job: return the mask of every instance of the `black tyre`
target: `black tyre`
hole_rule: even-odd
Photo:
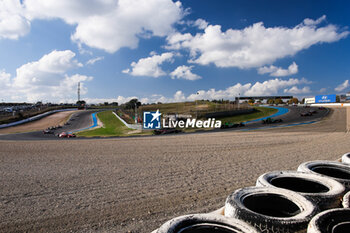
[[[263,174],[257,180],[256,184],[257,186],[281,188],[287,189],[298,193],[307,198],[315,204],[320,210],[324,210],[332,208],[339,208],[341,205],[341,199],[345,192],[345,188],[342,184],[335,180],[327,177],[315,174],[299,172],[295,171],[276,171]]]
[[[350,209],[345,209],[339,208],[337,209],[333,209],[322,212],[315,216],[309,223],[307,233],[346,233],[350,232]]]
[[[345,194],[343,198],[342,205],[344,208],[350,208],[350,192],[349,192]]]
[[[192,215],[188,215],[175,218],[169,221],[164,224],[155,232],[158,233],[259,233],[256,229],[250,225],[244,222],[237,219],[229,218],[220,215],[210,214],[194,214]]]
[[[259,230],[259,232],[268,233],[274,232],[281,233],[289,233],[307,229],[306,228],[308,223],[317,212],[315,205],[304,197],[297,193],[284,189],[269,187],[247,187],[236,191],[227,198],[225,206],[225,216],[238,218],[251,224]]]
[[[319,174],[330,177],[336,180],[344,185],[345,189],[345,191],[350,191],[350,166],[339,162],[327,161],[309,161],[311,162],[306,162],[302,164],[298,167],[298,171]]]
[[[344,163],[350,165],[350,153],[347,153],[343,155],[341,159],[342,163]]]

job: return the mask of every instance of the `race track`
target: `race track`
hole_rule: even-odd
[[[314,108],[292,107],[283,107],[283,109],[287,110],[286,114],[276,116],[275,119],[281,119],[284,121],[282,123],[278,123],[266,125],[262,125],[261,120],[254,120],[247,123],[244,128],[222,129],[217,129],[211,131],[213,132],[223,131],[230,130],[252,130],[264,128],[281,127],[288,126],[292,124],[309,123],[313,123],[319,121],[329,113],[330,109],[320,110],[316,107]],[[94,124],[93,119],[91,115],[97,111],[94,110],[90,110],[86,111],[80,111],[73,114],[69,121],[69,125],[67,125],[60,129],[55,130],[54,134],[43,134],[42,130],[33,132],[12,134],[6,135],[0,135],[0,140],[62,140],[62,138],[58,138],[54,136],[62,132],[73,132],[88,128]],[[309,111],[314,110],[318,112],[312,116],[302,117],[300,115],[300,113]],[[72,138],[68,140],[76,140]],[[94,139],[92,138],[84,138],[87,139]],[[206,130],[205,133],[209,133]]]
[[[7,134],[0,135],[0,140],[59,140],[65,140],[56,136],[56,135],[62,132],[74,132],[79,130],[88,128],[93,125],[93,121],[92,114],[96,112],[96,110],[87,110],[85,111],[77,111],[72,114],[68,121],[68,125],[63,125],[62,122],[63,127],[58,129],[54,130],[54,134],[43,134],[42,130],[43,130],[50,126],[56,126],[57,124],[48,125],[47,121],[50,116],[38,121],[45,122],[39,125],[43,125],[42,126],[40,131],[29,132],[25,133]],[[30,124],[34,124],[37,122],[27,123]],[[25,127],[23,126],[17,126],[15,127]]]
[[[272,130],[240,131],[224,131],[208,133],[169,135],[165,136],[80,140],[0,141],[0,232],[150,232],[166,221],[177,216],[192,213],[208,212],[222,207],[227,196],[238,188],[254,185],[257,177],[266,172],[276,170],[295,170],[300,163],[310,160],[320,159],[333,160],[337,159],[343,154],[350,151],[349,134],[345,133],[346,113],[345,109],[335,109],[328,116],[318,123],[293,127],[277,128]]]

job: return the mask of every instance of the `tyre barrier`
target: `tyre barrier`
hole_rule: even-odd
[[[317,209],[313,203],[298,193],[284,189],[271,187],[248,187],[237,190],[227,197],[225,205],[225,216],[230,217],[237,218],[249,223],[255,227],[261,232],[267,232],[265,233],[275,232],[282,233],[299,231],[307,228],[307,226],[312,217],[317,214]]]
[[[298,167],[298,171],[310,173],[319,174],[330,177],[336,180],[344,185],[345,189],[345,191],[350,191],[350,166],[339,162],[328,161],[324,161],[318,160],[320,161],[312,161],[306,162],[302,164]]]
[[[343,198],[342,204],[343,208],[350,208],[350,192],[349,192],[345,194]]]
[[[263,174],[257,179],[256,186],[261,187],[268,187],[283,188],[292,191],[296,192],[305,197],[315,204],[321,211],[326,209],[337,208],[341,207],[341,200],[345,192],[345,188],[342,184],[335,180],[327,177],[315,174],[299,172],[295,171],[276,171]]]
[[[240,220],[232,218],[228,218],[224,216],[212,214],[195,214],[191,215],[187,215],[178,217],[171,220],[162,225],[159,229],[154,232],[158,233],[259,233],[256,229],[248,224]]]
[[[340,208],[336,209],[333,209],[322,212],[315,216],[309,223],[307,233],[349,233],[350,231],[350,209],[345,209]]]
[[[341,158],[341,162],[346,164],[350,165],[350,153],[348,153],[344,154]]]

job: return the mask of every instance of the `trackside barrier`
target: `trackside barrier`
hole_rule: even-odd
[[[76,110],[78,109],[61,109],[57,110],[54,110],[37,115],[26,119],[10,123],[6,124],[4,124],[0,125],[0,129],[5,128],[22,124],[37,120],[41,119],[41,118],[45,117],[54,113],[66,111],[71,111]]]
[[[140,124],[129,124],[126,122],[114,112],[112,112],[125,126],[131,129],[140,130],[142,129],[142,125]]]
[[[257,232],[264,232],[264,228],[269,230],[265,232],[294,232],[303,233],[308,229],[307,233],[321,233],[321,231],[313,231],[315,219],[317,219],[324,213],[340,211],[345,211],[346,214],[350,213],[350,209],[336,209],[341,206],[328,206],[326,211],[321,213],[320,204],[326,204],[327,200],[320,200],[321,202],[303,196],[303,190],[299,191],[291,189],[278,187],[249,187],[237,190],[228,197],[224,207],[209,213],[209,215],[218,217],[223,216],[233,220],[237,218],[259,230]],[[319,185],[330,184],[328,193],[333,192],[336,188],[341,189],[341,194],[343,197],[346,185],[340,183],[333,177],[329,177],[321,175],[313,175],[308,172],[302,173],[296,171],[293,173],[301,175],[299,176],[307,182],[313,179],[315,183],[319,182]],[[188,216],[181,216],[168,221],[159,228],[151,232],[154,233],[176,233],[182,231],[175,227],[174,223],[180,219]],[[350,232],[350,214],[346,219],[341,219],[336,223],[337,230],[342,230],[347,229],[344,231],[332,231],[333,233],[338,232]],[[203,226],[199,224],[191,228],[183,228],[186,233],[194,232],[198,233]],[[317,194],[319,186],[312,186],[309,195]],[[344,173],[350,174],[350,164],[344,164]],[[174,224],[174,227],[164,231],[164,226]],[[343,199],[350,199],[350,191]],[[283,179],[284,174],[289,172],[280,172]],[[253,195],[257,199],[267,199],[265,200],[254,200]],[[232,232],[230,231],[212,231],[215,232]],[[262,193],[271,195],[270,196],[266,195],[259,195]],[[349,155],[349,152],[342,157]],[[336,162],[328,161],[331,164]],[[258,217],[251,217],[252,214]],[[231,231],[234,232],[243,232],[241,231]],[[332,183],[339,183],[339,184],[336,185]],[[296,188],[300,188],[297,184]],[[340,199],[337,195],[336,199]],[[283,216],[287,213],[288,216]],[[326,179],[329,179],[326,183]]]

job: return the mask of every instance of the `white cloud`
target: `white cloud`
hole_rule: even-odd
[[[204,29],[208,26],[208,22],[203,19],[200,18],[193,22],[193,25],[199,28],[200,29]]]
[[[348,31],[341,32],[336,26],[331,24],[321,27],[317,24],[324,20],[324,16],[312,22],[308,19],[304,22],[292,28],[280,27],[274,27],[266,28],[261,21],[241,30],[235,29],[229,29],[223,32],[220,25],[208,25],[203,33],[198,33],[194,36],[188,34],[175,33],[167,37],[168,44],[165,48],[172,49],[189,49],[191,57],[190,62],[205,65],[213,63],[218,67],[237,67],[242,69],[246,68],[259,67],[267,64],[271,64],[278,59],[293,55],[302,50],[306,49],[315,44],[334,42],[346,37],[349,33]]]
[[[165,36],[174,31],[173,24],[182,18],[184,13],[180,2],[174,2],[171,0],[121,0],[117,1],[111,0],[73,0],[25,0],[24,4],[27,19],[31,20],[38,19],[49,19],[58,18],[63,20],[68,24],[76,26],[76,29],[71,38],[71,39],[79,44],[85,44],[91,47],[104,50],[108,52],[112,53],[118,50],[122,47],[136,48],[138,45],[139,37]]]
[[[35,102],[39,100],[48,101],[56,101],[57,99],[76,98],[76,91],[78,82],[81,82],[81,94],[87,94],[87,89],[84,84],[84,83],[93,79],[93,77],[78,74],[68,75],[67,72],[82,66],[75,58],[75,53],[69,50],[59,51],[54,50],[50,53],[45,55],[38,60],[23,65],[16,70],[16,76],[11,79],[11,75],[2,70],[0,73],[0,83],[2,87],[5,84],[7,88],[3,89],[0,93],[0,98],[10,99],[14,101],[24,101]]]
[[[198,90],[197,92],[190,94],[186,97],[181,90],[177,91],[172,97],[166,97],[162,95],[156,94],[149,97],[145,97],[140,99],[142,103],[171,102],[193,101],[195,100],[206,99],[210,100],[217,99],[227,99],[234,100],[238,96],[262,96],[275,95],[281,92],[284,92],[284,88],[285,89],[292,86],[291,91],[299,90],[298,94],[309,93],[310,90],[308,86],[301,89],[293,86],[302,84],[309,83],[306,79],[293,79],[293,78],[286,80],[278,79],[274,79],[268,80],[262,83],[258,82],[254,83],[255,84],[250,83],[242,84],[238,83],[225,89],[221,90],[210,89],[208,90]]]
[[[198,75],[191,72],[193,66],[189,66],[181,65],[183,66],[178,66],[174,71],[170,73],[170,75],[172,78],[173,79],[180,79],[193,80],[197,80],[202,78],[202,77]]]
[[[104,57],[95,57],[97,58],[93,58],[87,61],[86,64],[88,65],[92,65],[98,61],[105,59],[104,58]]]
[[[41,86],[50,85],[54,83],[57,84],[61,80],[57,77],[63,77],[63,74],[69,70],[75,68],[80,67],[83,65],[74,59],[75,53],[69,50],[61,51],[54,50],[50,53],[45,55],[40,59],[38,61],[30,62],[21,66],[21,67],[16,70],[17,75],[14,80],[14,86],[25,87],[29,85],[39,85]]]
[[[67,94],[69,96],[75,95],[77,90],[78,83],[80,82],[80,93],[81,95],[85,95],[87,93],[87,89],[84,84],[85,81],[91,81],[94,77],[77,74],[71,76],[65,75],[64,79],[60,81],[59,86],[54,88],[53,93],[52,91],[52,96],[56,98],[66,98]]]
[[[300,94],[306,94],[311,92],[310,88],[306,86],[306,87],[301,88],[301,89],[296,86],[294,86],[289,89],[284,89],[284,93],[288,93],[297,95]]]
[[[164,103],[171,102],[177,102],[192,101],[202,99],[207,99],[211,100],[216,99],[227,99],[234,100],[238,96],[251,96],[270,95],[274,95],[280,92],[287,92],[283,89],[287,87],[293,87],[288,90],[299,90],[299,94],[309,93],[309,87],[305,87],[301,89],[298,89],[295,85],[310,83],[305,79],[293,79],[293,78],[286,80],[278,79],[274,79],[268,80],[262,83],[258,82],[254,83],[255,84],[250,83],[242,84],[238,83],[225,89],[221,90],[210,89],[208,90],[200,90],[187,96],[180,90],[176,91],[176,93],[171,97],[167,97],[160,94],[154,94],[150,96],[146,97],[137,97],[139,96],[127,97],[119,96],[116,98],[107,98],[103,99],[95,98],[83,98],[89,103],[117,102],[120,104],[127,102],[131,99],[135,98],[139,99],[142,103],[155,103],[160,102]],[[71,100],[70,102],[75,100]]]
[[[19,1],[9,0],[1,0],[0,3],[0,39],[4,38],[7,39],[17,39],[22,36],[26,35],[30,30],[30,21],[24,17],[24,11],[22,6]]]
[[[319,92],[321,93],[325,93],[327,89],[328,88],[321,88]]]
[[[157,78],[158,77],[166,75],[166,72],[163,71],[160,66],[163,62],[171,62],[174,55],[173,53],[169,52],[159,55],[152,53],[153,55],[149,57],[145,58],[141,58],[138,62],[132,62],[131,65],[131,69],[126,69],[121,72],[125,73],[130,74],[134,76],[148,76]]]
[[[344,90],[350,86],[349,84],[349,80],[345,80],[345,81],[334,89],[335,91],[340,92]]]
[[[0,86],[2,90],[3,90],[8,87],[10,86],[10,80],[11,74],[5,72],[5,70],[0,70]]]
[[[303,20],[305,21],[303,21],[304,25],[317,25],[326,20],[326,15],[324,15],[322,16],[316,20],[311,19],[307,18]]]
[[[280,67],[272,66],[274,65],[269,66],[265,66],[258,68],[258,73],[260,74],[264,74],[268,73],[271,75],[269,76],[280,77],[292,75],[298,73],[298,65],[294,62],[287,68],[289,69],[284,69]]]

